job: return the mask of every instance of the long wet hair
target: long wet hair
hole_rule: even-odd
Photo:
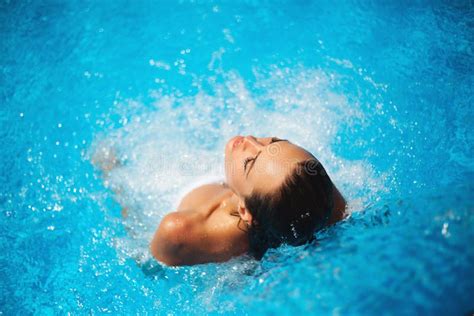
[[[293,171],[276,191],[269,194],[254,192],[244,199],[247,210],[252,214],[252,224],[246,228],[249,239],[249,254],[260,260],[269,248],[276,248],[284,243],[295,246],[304,244],[313,240],[315,232],[327,225],[333,209],[333,184],[321,163],[313,158],[298,163]]]

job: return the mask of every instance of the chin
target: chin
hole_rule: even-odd
[[[230,139],[226,144],[224,152],[224,167],[226,182],[230,181],[229,180],[229,172],[230,172],[229,168],[231,168],[232,164],[231,148],[232,144],[232,139]]]
[[[232,175],[235,171],[235,162],[234,160],[235,158],[233,154],[233,146],[234,142],[239,136],[235,136],[228,140],[226,144],[225,149],[225,160],[224,158],[225,167],[224,165],[226,181],[227,183],[232,182]]]
[[[225,158],[225,162],[227,163],[229,162],[232,145],[232,142],[233,138],[232,138],[227,141],[227,142],[224,149]]]

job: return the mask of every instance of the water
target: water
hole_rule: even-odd
[[[335,5],[305,1],[247,1],[237,4],[226,2],[182,1],[178,3],[139,1],[133,3],[72,1],[65,3],[32,1],[0,3],[0,101],[0,169],[0,245],[0,311],[4,314],[146,314],[336,314],[467,314],[473,311],[474,276],[473,153],[473,39],[474,11],[470,2],[367,3],[348,1]],[[147,242],[163,215],[171,211],[184,190],[209,176],[222,177],[223,143],[233,134],[275,135],[289,139],[313,152],[321,160],[349,203],[352,214],[348,220],[318,234],[319,244],[270,251],[260,263],[241,257],[225,263],[176,268],[161,267],[149,259]],[[124,163],[105,180],[90,163],[93,155],[111,147]],[[119,202],[130,205],[129,218],[121,220]]]

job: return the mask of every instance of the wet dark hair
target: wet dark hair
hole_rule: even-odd
[[[313,158],[298,163],[295,169],[285,180],[276,192],[269,194],[262,194],[256,191],[244,199],[247,210],[252,214],[252,225],[247,228],[249,239],[249,254],[260,260],[269,248],[275,248],[284,243],[295,246],[304,244],[314,239],[314,233],[327,225],[333,208],[333,184],[321,163]]]

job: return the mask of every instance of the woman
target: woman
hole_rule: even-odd
[[[277,247],[283,243],[294,245],[301,245],[314,239],[314,232],[344,218],[346,202],[328,176],[323,167],[314,156],[302,148],[286,140],[274,137],[258,138],[251,136],[236,136],[227,143],[225,150],[225,161],[226,183],[204,185],[193,190],[183,198],[176,211],[165,216],[156,231],[150,245],[151,254],[161,262],[173,266],[225,261],[233,257],[248,253],[259,260],[268,249]]]

